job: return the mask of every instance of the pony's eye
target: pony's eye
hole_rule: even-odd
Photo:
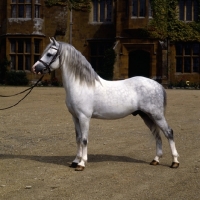
[[[48,54],[47,52],[47,56],[50,57],[53,55],[49,53]]]

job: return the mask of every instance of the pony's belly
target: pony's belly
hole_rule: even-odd
[[[104,109],[106,108],[99,110],[94,110],[93,115],[92,113],[92,118],[103,119],[116,119],[123,118],[131,114],[135,111],[133,108],[125,109],[126,108],[121,109],[116,107],[115,109]]]
[[[128,95],[120,94],[122,95],[116,94],[118,95],[110,95],[100,96],[99,94],[99,98],[95,98],[93,109],[92,117],[94,118],[105,119],[117,119],[125,117],[128,115],[132,114],[133,112],[137,110],[137,105],[136,98],[132,98],[133,95],[127,94]]]

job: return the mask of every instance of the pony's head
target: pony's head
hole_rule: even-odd
[[[43,53],[41,58],[32,66],[32,70],[34,73],[41,74],[49,73],[54,70],[58,68],[60,65],[59,61],[60,53],[61,44],[59,44],[53,37],[51,40],[50,38],[50,43],[46,48]]]

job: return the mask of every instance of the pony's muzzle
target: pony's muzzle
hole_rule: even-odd
[[[42,65],[39,64],[35,66],[34,69],[35,73],[39,74],[38,73],[44,74],[49,73],[49,69],[45,67]]]

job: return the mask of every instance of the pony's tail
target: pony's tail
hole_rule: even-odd
[[[162,90],[163,88],[163,101],[164,113],[165,115],[165,112],[167,104],[167,95],[165,90],[163,86]]]

